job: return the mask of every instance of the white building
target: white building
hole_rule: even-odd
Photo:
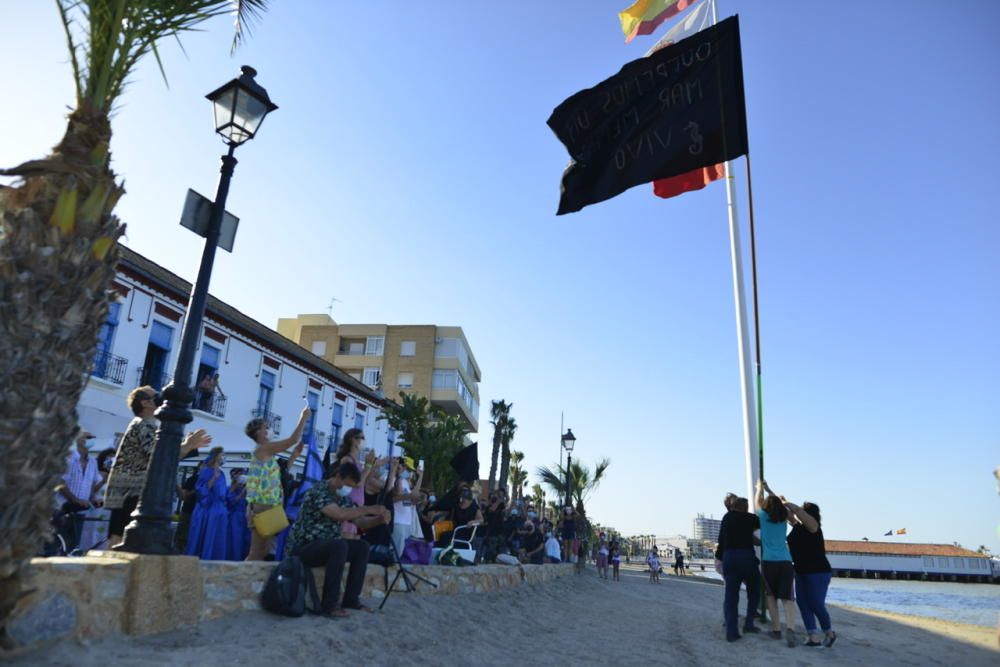
[[[204,428],[213,436],[213,444],[225,447],[228,467],[249,459],[253,443],[244,433],[245,424],[253,417],[266,418],[275,436],[289,436],[306,402],[315,410],[304,437],[314,431],[321,454],[330,443],[337,443],[348,428],[363,428],[368,446],[385,455],[394,436],[379,418],[383,401],[374,391],[322,359],[210,295],[205,314],[203,333],[196,354],[195,384],[208,372],[219,372],[221,392],[194,408],[194,419],[188,429]],[[98,448],[114,446],[132,416],[125,399],[132,388],[147,384],[160,388],[168,383],[178,355],[190,283],[128,248],[122,247],[114,287],[119,295],[101,331],[94,368],[78,406],[80,424],[98,437]]]
[[[936,544],[825,540],[826,554],[834,573],[840,576],[870,576],[874,575],[897,578],[940,578],[956,580],[988,581],[992,575],[990,556],[956,546]]]
[[[698,514],[693,521],[693,539],[700,541],[718,542],[721,525],[721,519],[707,518],[702,514]]]

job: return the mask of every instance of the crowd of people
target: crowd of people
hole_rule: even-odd
[[[715,562],[725,581],[724,612],[727,641],[735,641],[741,638],[738,622],[739,591],[744,586],[747,593],[747,607],[742,631],[747,634],[760,632],[755,622],[762,583],[771,624],[769,636],[775,639],[784,639],[790,648],[800,644],[794,630],[796,602],[807,634],[806,647],[832,646],[836,639],[825,601],[833,572],[826,557],[820,510],[816,504],[807,502],[800,506],[773,492],[764,480],[759,480],[755,496],[755,512],[750,513],[748,499],[728,493],[724,502],[727,511],[722,520]],[[754,548],[758,544],[762,555],[758,561]]]

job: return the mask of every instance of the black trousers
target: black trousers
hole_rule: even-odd
[[[363,587],[369,552],[369,544],[363,540],[331,538],[324,540],[318,540],[295,549],[292,554],[300,557],[307,567],[325,567],[325,576],[321,602],[323,610],[328,612],[339,607],[348,608],[357,608],[360,604],[359,598]],[[340,592],[345,563],[349,563],[348,579],[342,602]]]

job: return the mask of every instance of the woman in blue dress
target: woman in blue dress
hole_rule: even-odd
[[[227,556],[228,530],[229,524],[227,502],[228,489],[221,468],[224,461],[222,446],[212,449],[205,461],[196,484],[197,503],[192,515],[186,553],[190,555],[195,555],[204,560],[225,560]]]
[[[228,524],[229,530],[227,550],[227,560],[241,561],[245,559],[249,551],[250,535],[247,518],[246,483],[246,475],[244,470],[238,469],[231,472],[232,482],[229,488],[227,501],[228,507]]]

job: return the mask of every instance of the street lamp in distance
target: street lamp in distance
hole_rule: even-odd
[[[205,236],[206,240],[196,282],[191,292],[173,381],[162,392],[164,402],[155,415],[160,421],[143,491],[132,521],[125,530],[123,543],[116,549],[143,554],[170,555],[174,553],[171,517],[177,482],[176,477],[180,446],[185,426],[193,420],[190,408],[193,401],[192,378],[195,356],[201,333],[210,280],[231,178],[237,161],[233,155],[236,147],[253,138],[267,115],[278,108],[269,98],[265,89],[254,81],[256,72],[252,67],[242,66],[241,75],[205,96],[213,103],[215,131],[222,136],[230,150],[222,158],[222,167],[216,195]]]
[[[567,451],[566,478],[566,506],[572,506],[572,488],[571,465],[571,454],[575,445],[576,439],[571,429],[567,429],[566,433],[562,435],[561,439],[562,447]]]

